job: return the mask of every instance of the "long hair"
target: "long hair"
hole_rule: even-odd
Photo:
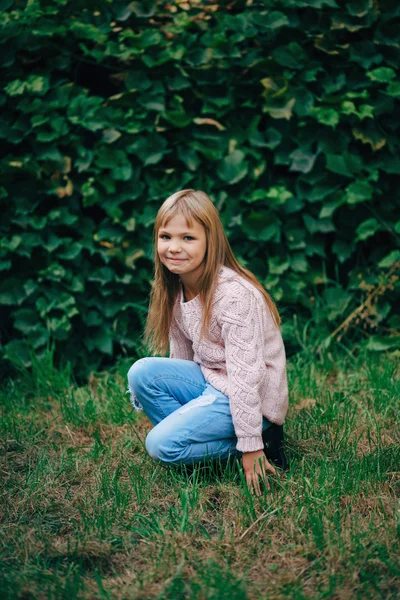
[[[177,192],[168,197],[159,209],[154,226],[154,252],[155,272],[154,283],[151,290],[149,310],[144,335],[144,340],[150,350],[156,354],[167,354],[169,342],[169,333],[172,321],[174,305],[180,289],[180,276],[171,272],[162,264],[157,251],[157,242],[159,230],[166,225],[173,216],[180,213],[186,218],[188,226],[192,227],[194,218],[204,227],[206,235],[206,249],[204,270],[197,283],[199,297],[203,310],[203,318],[201,332],[202,337],[207,331],[211,320],[212,302],[220,268],[223,265],[230,268],[253,284],[262,294],[269,310],[277,327],[281,324],[277,308],[269,295],[254,275],[248,270],[241,266],[235,257],[228,241],[218,212],[211,200],[205,192],[191,189],[186,189]]]

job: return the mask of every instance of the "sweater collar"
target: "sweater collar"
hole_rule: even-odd
[[[236,275],[235,271],[229,267],[222,265],[219,270],[218,275],[218,283],[224,282],[233,279]],[[180,283],[180,291],[178,295],[177,301],[182,305],[186,307],[190,305],[191,306],[197,305],[199,300],[199,296],[197,296],[191,300],[184,302],[183,286],[181,281]]]

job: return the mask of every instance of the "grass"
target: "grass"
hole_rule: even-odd
[[[399,363],[397,355],[343,355],[318,359],[305,352],[289,360],[291,403],[286,426],[290,471],[273,479],[272,489],[259,498],[248,493],[239,468],[219,469],[213,466],[194,469],[192,473],[163,468],[147,457],[143,443],[151,422],[130,407],[124,378],[129,365],[121,363],[115,371],[94,375],[85,387],[74,386],[69,370],[55,370],[50,356],[14,382],[7,383],[1,391],[0,592],[1,599],[69,599],[77,598],[238,600],[266,598],[306,599],[398,598],[400,593],[399,538],[399,402],[400,392]]]

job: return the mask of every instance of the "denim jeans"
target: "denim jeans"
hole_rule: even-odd
[[[156,357],[148,357],[136,361],[128,372],[128,389],[140,404],[154,426],[146,437],[146,450],[152,458],[165,464],[192,464],[211,459],[225,460],[234,457],[240,458],[243,454],[236,449],[237,439],[234,429],[229,403],[229,398],[206,381],[198,364],[194,362],[180,359]],[[263,431],[271,425],[270,421],[263,417]]]

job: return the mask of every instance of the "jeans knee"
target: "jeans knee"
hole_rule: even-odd
[[[128,380],[129,388],[131,392],[135,392],[139,387],[143,380],[147,374],[151,359],[146,357],[138,360],[131,366],[128,372],[127,376]]]
[[[146,451],[147,451],[150,457],[165,464],[173,464],[179,462],[181,457],[181,448],[170,442],[158,429],[156,425],[147,435],[145,442]]]
[[[163,461],[165,458],[165,454],[162,449],[162,445],[160,442],[159,436],[157,434],[156,428],[153,428],[146,436],[145,444],[146,450],[150,457],[156,460]]]

